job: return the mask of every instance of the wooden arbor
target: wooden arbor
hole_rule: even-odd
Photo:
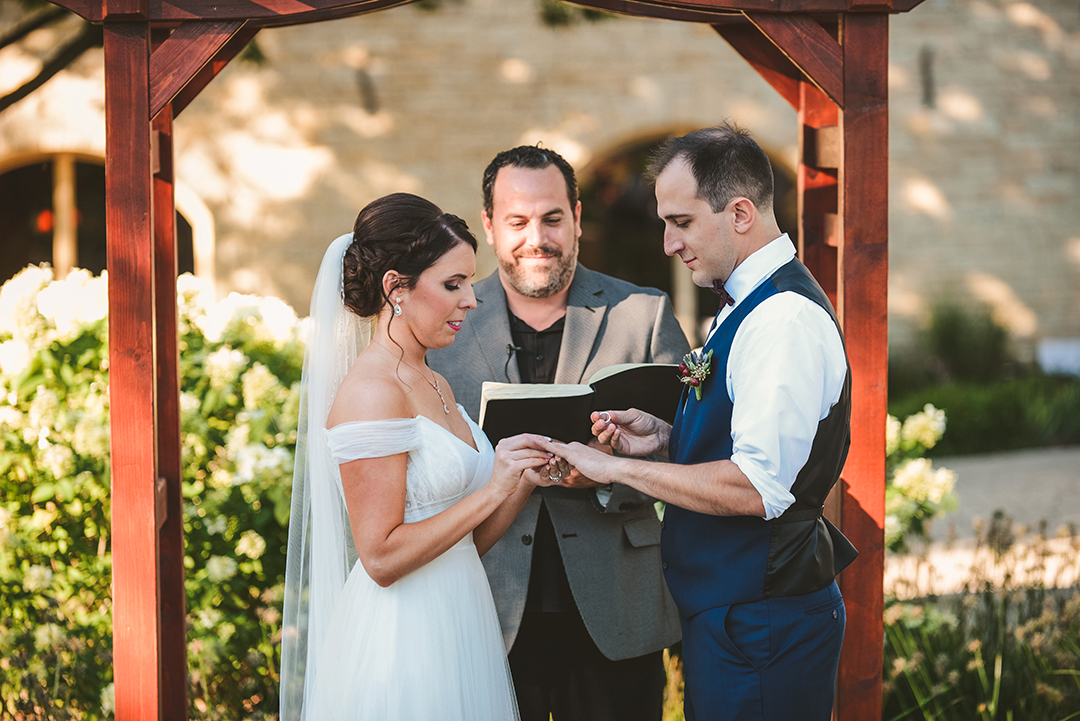
[[[175,222],[171,139],[173,119],[263,27],[298,24],[350,16],[394,6],[411,0],[52,0],[104,28],[106,99],[106,205],[109,280],[113,507],[115,717],[120,721],[187,718],[187,680],[178,390]],[[848,625],[837,698],[837,718],[847,721],[878,719],[881,713],[882,597],[887,342],[886,323],[887,253],[887,58],[889,13],[908,11],[921,0],[576,0],[582,4],[619,13],[712,25],[799,113],[799,253],[830,295],[844,324],[854,380],[853,442],[842,486],[829,512],[861,551],[860,559],[841,578],[848,606]]]

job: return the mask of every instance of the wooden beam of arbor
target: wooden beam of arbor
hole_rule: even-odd
[[[753,12],[783,14],[794,13],[845,13],[854,12],[895,13],[908,12],[924,0],[635,0],[627,3],[629,14],[648,17],[675,19],[665,14],[675,10],[690,12]],[[574,4],[604,9],[612,0],[573,0]],[[706,19],[691,19],[695,22],[710,22]]]
[[[159,501],[164,507],[159,530],[160,652],[160,719],[188,719],[187,627],[185,583],[182,478],[182,452],[179,398],[180,392],[177,297],[175,292],[177,273],[176,220],[174,196],[173,127],[171,108],[167,107],[154,118],[152,125],[158,157],[157,169],[153,177],[153,226],[156,345],[157,421],[158,454],[157,463],[158,484],[161,489]]]
[[[687,22],[707,23],[712,24],[727,18],[734,18],[745,23],[742,13],[731,10],[720,10],[708,8],[698,8],[690,9],[665,5],[651,4],[642,0],[574,0],[573,4],[623,15]]]
[[[149,69],[150,119],[155,118],[218,53],[244,26],[244,20],[223,21],[190,21],[182,23],[151,55]]]
[[[249,22],[228,39],[226,43],[220,47],[214,56],[196,72],[189,82],[185,84],[172,100],[171,109],[173,118],[179,115],[198,95],[243,49],[254,38],[258,31],[258,27]]]
[[[786,100],[795,108],[799,109],[799,87],[805,76],[776,45],[766,39],[760,29],[748,22],[715,24],[713,28],[734,49]]]
[[[844,75],[840,45],[820,24],[808,15],[803,13],[774,14],[747,12],[746,17],[812,82],[820,88],[840,107],[844,107]]]
[[[853,382],[851,448],[843,473],[847,491],[841,495],[843,530],[859,549],[860,557],[839,581],[849,600],[846,637],[839,671],[839,719],[879,719],[882,707],[883,600],[885,453],[885,433],[887,406],[888,170],[888,14],[846,14],[841,30],[846,106],[840,114],[842,141],[838,214],[840,219],[840,279],[838,293]]]
[[[115,714],[117,719],[159,719],[161,626],[158,575],[158,519],[156,457],[157,438],[154,309],[151,144],[147,84],[149,68],[149,25],[145,22],[106,22],[104,29],[106,144],[106,210],[109,316],[109,345],[112,493],[113,633],[113,662],[115,685]]]
[[[156,21],[251,19],[281,19],[273,24],[292,24],[347,17],[416,0],[214,0],[151,0],[140,4],[139,0],[133,0],[131,6],[124,11],[131,16]],[[574,0],[575,4],[631,15],[697,22],[710,22],[708,13],[745,11],[768,13],[806,12],[823,13],[856,12],[907,12],[924,0]],[[92,22],[100,22],[105,18],[101,0],[53,0],[51,1]],[[110,17],[120,18],[119,10]]]
[[[111,0],[107,16],[101,0],[51,0],[56,4],[92,22],[100,22],[104,20],[141,19],[157,23],[202,20],[264,20],[286,25],[348,17],[416,1],[412,0],[173,0],[127,0],[121,5]]]

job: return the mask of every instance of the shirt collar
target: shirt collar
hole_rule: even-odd
[[[725,284],[725,289],[733,297],[736,306],[777,270],[789,262],[796,256],[796,249],[786,232],[750,255],[734,269]]]
[[[734,301],[733,307],[722,303],[708,333],[705,342],[709,341],[721,322],[726,318],[735,307],[777,270],[788,263],[796,254],[796,250],[788,235],[785,233],[753,253],[735,268],[725,284],[725,289]]]

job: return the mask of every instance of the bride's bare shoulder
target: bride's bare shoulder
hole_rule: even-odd
[[[327,419],[327,428],[344,422],[382,420],[393,418],[410,418],[414,416],[405,387],[397,377],[381,364],[373,363],[361,355],[347,374],[339,388]]]

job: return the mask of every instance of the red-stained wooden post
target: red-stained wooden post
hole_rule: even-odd
[[[104,59],[106,83],[106,201],[107,253],[110,317],[110,406],[111,428],[113,594],[115,713],[117,721],[145,721],[158,718],[161,691],[158,670],[161,640],[158,607],[158,519],[156,457],[154,286],[151,168],[151,140],[148,102],[149,24],[144,20],[125,20],[146,10],[138,2],[106,0],[104,29]]]
[[[178,315],[175,289],[177,272],[171,106],[166,105],[152,123],[156,164],[153,183],[156,349],[158,449],[157,468],[160,497],[164,510],[159,538],[161,673],[161,719],[182,721],[188,717],[187,687],[188,683],[186,621],[181,442],[179,399],[180,381],[178,362]]]
[[[838,170],[840,155],[840,137],[838,125],[838,108],[823,92],[809,82],[801,82],[799,90],[799,164],[797,172],[799,237],[798,244],[800,257],[824,289],[835,307],[837,302],[838,254],[837,250]]]
[[[843,474],[845,489],[841,497],[843,530],[860,551],[856,571],[840,575],[847,606],[848,622],[839,675],[838,718],[847,721],[881,719],[882,699],[885,430],[887,407],[888,161],[887,71],[888,55],[888,13],[848,13],[843,17],[841,34],[844,62],[845,105],[839,116],[842,139],[839,200],[839,242],[840,270],[838,304],[847,340],[853,382],[852,445]]]

